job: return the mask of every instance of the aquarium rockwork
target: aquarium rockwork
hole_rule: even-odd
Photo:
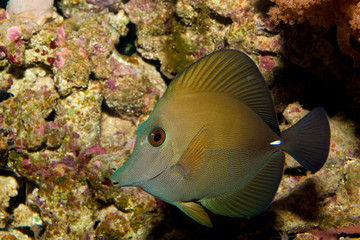
[[[340,239],[360,239],[360,1],[336,0],[327,1],[315,0],[230,0],[226,1],[184,0],[10,0],[0,2],[0,240],[79,239],[91,240],[136,239],[140,240],[201,239],[289,239],[293,240]],[[183,85],[174,83],[173,79],[194,63],[215,52],[230,48],[243,53],[251,59],[268,86],[263,88],[273,100],[266,101],[272,106],[272,119],[278,119],[278,128],[271,127],[277,134],[292,126],[314,109],[323,108],[327,115],[331,135],[327,160],[317,171],[302,165],[289,154],[285,154],[280,184],[274,196],[267,200],[271,203],[254,216],[239,217],[222,213],[201,200],[204,196],[190,200],[202,203],[211,225],[186,208],[188,203],[175,204],[153,189],[134,182],[119,188],[121,178],[111,177],[131,156],[135,156],[140,141],[135,141],[150,122],[153,110],[162,120],[166,115],[155,103],[165,102],[174,91],[183,92],[197,85],[190,81]],[[154,132],[152,146],[160,146],[165,138],[182,136],[186,129],[176,127],[174,132]],[[160,178],[162,170],[151,165],[135,173],[138,179],[153,173],[151,180]],[[170,125],[178,121],[195,126],[192,116],[180,115]],[[171,150],[180,156],[201,156],[202,152],[186,151],[183,155],[176,146]],[[225,133],[234,131],[233,119],[219,126]],[[193,176],[182,160],[180,172],[191,181]],[[218,186],[230,174],[226,171],[216,177],[213,186]],[[201,133],[199,146],[213,135],[210,129]],[[219,111],[218,116],[233,116],[230,107]],[[272,124],[256,107],[250,114],[261,115],[266,123]],[[315,130],[308,138],[309,142],[318,138]],[[196,100],[186,106],[190,108],[201,102]],[[280,139],[274,139],[271,145],[281,145]],[[181,108],[174,107],[167,110],[174,113]],[[212,82],[205,86],[216,86]],[[225,181],[224,188],[230,188]]]

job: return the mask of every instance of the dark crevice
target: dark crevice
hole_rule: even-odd
[[[9,73],[14,77],[12,78],[19,79],[24,78],[24,74],[26,69],[25,65],[18,65],[10,64],[8,69],[7,72],[8,73]]]
[[[339,236],[338,234],[339,240],[341,237],[346,238],[355,238],[353,239],[357,238],[356,239],[360,238],[360,233],[341,233]]]
[[[174,14],[173,12],[172,17],[175,21],[175,22],[179,23],[182,27],[186,27],[189,26],[189,23],[185,23],[183,18],[179,16],[175,13]],[[165,34],[165,35],[170,34],[172,34],[172,28],[170,28],[168,33],[167,31]]]
[[[115,204],[114,200],[112,199],[111,199],[107,201],[101,200],[103,199],[96,198],[95,200],[97,204],[99,209],[101,210],[102,209],[108,208],[110,206]]]
[[[137,39],[136,32],[136,25],[131,22],[130,21],[127,25],[128,30],[129,28],[127,35],[125,36],[120,37],[119,43],[115,45],[116,50],[121,54],[125,55],[130,56],[134,53],[137,52],[135,44],[135,40]]]
[[[5,9],[7,5],[8,0],[3,0],[1,1],[0,2],[0,8],[1,8]]]
[[[91,71],[89,77],[90,80],[100,80],[96,75],[95,73]]]
[[[22,184],[18,189],[18,195],[14,197],[11,197],[9,201],[9,207],[6,208],[6,212],[10,214],[11,215],[13,215],[14,211],[21,203],[24,204],[26,203],[26,198],[27,184]]]
[[[144,58],[141,58],[147,63],[153,65],[160,74],[161,76],[165,82],[167,86],[171,83],[172,79],[169,78],[162,73],[160,69],[161,68],[161,64],[159,60],[152,60]]]
[[[99,224],[100,222],[100,220],[98,220],[94,222],[93,230],[94,229],[95,230]]]
[[[229,17],[225,17],[219,14],[212,10],[211,10],[209,14],[209,17],[219,23],[223,25],[229,25],[233,23],[233,20]]]
[[[32,68],[35,67],[42,68],[42,70],[46,71],[46,75],[49,76],[53,76],[54,74],[52,69],[51,66],[48,65],[43,62],[38,61],[31,64],[27,65],[26,64],[26,69]]]
[[[54,121],[56,116],[56,112],[54,108],[51,112],[45,119],[47,122]]]
[[[54,2],[54,6],[57,10],[57,13],[63,17],[66,18],[66,16],[64,14],[60,5],[60,0],[55,0]]]
[[[101,112],[106,113],[111,116],[114,117],[120,117],[120,116],[116,111],[112,109],[107,105],[105,100],[103,100],[101,107]]]
[[[12,169],[11,168],[7,169],[0,168],[0,176],[8,177],[10,176],[16,178],[16,176]]]
[[[360,52],[360,42],[358,41],[357,40],[354,36],[351,35],[350,38],[350,44],[354,51],[355,50],[356,52]]]
[[[14,96],[13,94],[3,90],[0,90],[0,102],[4,101],[8,99],[9,99],[9,98]]]
[[[284,172],[284,175],[295,176],[306,176],[307,172],[307,170],[303,167],[297,167],[295,168],[286,168]]]
[[[256,12],[260,12],[264,17],[268,17],[268,13],[271,7],[275,5],[275,3],[271,1],[267,0],[256,0],[258,1],[254,1],[253,5],[256,11]]]
[[[307,69],[290,62],[287,58],[283,58],[283,68],[275,69],[273,72],[275,79],[272,89],[276,89],[277,92],[281,92],[281,95],[275,95],[275,102],[280,102],[285,105],[298,101],[306,109],[313,109],[319,106],[323,106],[330,117],[336,115],[340,110],[344,108],[345,100],[346,99],[345,94],[346,83],[343,81],[339,81],[328,71],[330,73],[323,73],[327,76],[316,76]]]
[[[17,227],[16,229],[23,233],[24,234],[29,236],[30,237],[34,238],[35,236],[34,232],[32,231],[30,227]]]
[[[270,56],[274,56],[275,57],[279,55],[279,54],[275,52],[268,50],[270,51],[266,51],[258,49],[257,52],[258,53],[263,56],[266,55]]]
[[[277,69],[273,71],[275,78],[275,84],[281,96],[274,100],[281,101],[283,105],[297,101],[306,109],[310,110],[316,107],[320,106],[324,107],[329,117],[335,116],[342,111],[348,117],[356,120],[360,119],[360,107],[357,103],[358,89],[358,84],[354,81],[360,73],[360,68],[353,68],[353,59],[341,51],[338,40],[338,30],[336,26],[330,26],[328,29],[323,27],[313,26],[308,23],[301,23],[303,24],[277,26],[279,27],[283,41],[281,51],[283,63],[281,69]],[[315,44],[320,41],[323,46]],[[320,47],[324,47],[318,51],[315,50]],[[325,47],[332,50],[326,50]]]
[[[285,197],[273,202],[270,207],[268,211],[274,211],[278,213],[279,208],[283,211],[291,212],[291,213],[305,221],[318,221],[322,207],[323,202],[321,200],[321,192],[317,181],[312,178],[308,178],[303,182],[296,187],[289,195]],[[301,204],[298,203],[301,202]]]
[[[333,56],[337,59],[338,59],[340,63],[344,66],[352,66],[353,64],[353,59],[348,55],[342,53],[340,48],[339,45],[337,34],[337,28],[335,25],[331,25],[326,35],[326,39],[328,40],[332,43],[333,51]]]
[[[356,138],[360,138],[360,126],[358,125],[357,125],[354,132]]]

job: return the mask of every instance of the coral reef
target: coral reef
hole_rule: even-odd
[[[260,14],[255,12],[252,4],[246,1],[193,1],[183,0],[174,2],[150,0],[152,1],[133,0],[127,3],[124,8],[129,17],[130,21],[136,25],[137,35],[138,38],[136,42],[137,49],[142,56],[148,59],[155,59],[160,61],[162,73],[171,78],[177,73],[184,69],[188,65],[201,57],[215,50],[227,47],[242,50],[249,54],[253,59],[257,63],[261,62],[260,69],[270,83],[272,80],[272,74],[271,70],[275,67],[281,66],[281,61],[276,55],[279,50],[281,41],[278,35],[270,32],[271,28],[270,22]],[[269,52],[273,53],[268,56]]]
[[[56,13],[53,9],[54,0],[36,0],[26,1],[14,0],[10,0],[7,5],[7,14],[8,18],[14,19],[19,18],[24,18],[34,20],[37,24],[41,25],[50,20],[51,20]]]
[[[149,109],[152,109],[155,104],[155,102],[149,100],[151,99],[157,100],[165,90],[165,86],[162,84],[162,80],[159,74],[154,67],[148,65],[138,56],[124,57],[114,53],[109,59],[110,66],[113,70],[110,77],[107,80],[104,87],[104,93],[106,104],[112,109],[116,110],[118,114],[123,115],[134,116],[138,117],[143,113],[147,113]],[[131,89],[137,89],[137,92],[131,92]],[[159,86],[156,89],[155,86]]]
[[[1,192],[0,199],[0,228],[5,228],[7,218],[9,217],[5,210],[8,206],[9,208],[9,203],[10,197],[15,197],[18,193],[17,191],[18,185],[16,181],[13,177],[8,177],[0,176],[0,188]]]
[[[213,1],[187,0],[171,1],[149,0],[59,0],[54,7],[46,4],[32,15],[19,13],[24,8],[14,7],[19,1],[9,1],[7,12],[0,8],[0,239],[270,239],[317,239],[343,236],[352,239],[360,234],[359,190],[360,176],[360,142],[358,134],[358,120],[360,116],[359,72],[354,66],[358,60],[358,1],[290,1],[275,0],[273,4],[264,0]],[[137,128],[148,116],[167,87],[164,82],[204,55],[222,48],[241,49],[253,59],[269,84],[274,97],[282,129],[289,127],[315,106],[323,105],[329,114],[332,133],[330,156],[324,168],[315,174],[309,173],[288,155],[280,189],[271,205],[263,214],[250,219],[233,219],[211,214],[215,228],[205,229],[174,208],[135,187],[113,188],[108,177],[127,160],[134,146]],[[126,49],[129,45],[136,47],[134,55]],[[340,53],[352,55],[354,61]]]
[[[360,167],[358,160],[360,156],[360,140],[354,136],[354,124],[350,121],[345,121],[342,116],[337,116],[330,119],[331,135],[331,145],[329,157],[324,167],[314,175],[303,175],[301,174],[287,175],[285,169],[285,175],[273,203],[267,211],[274,211],[278,215],[277,222],[285,232],[292,232],[308,230],[315,228],[322,230],[331,229],[339,227],[347,227],[351,225],[355,226],[360,224],[360,212],[357,206],[359,205],[358,190],[360,186],[360,177],[359,173]],[[283,113],[286,121],[292,124],[297,121],[308,112],[303,109],[298,103],[287,106]],[[302,167],[288,155],[286,168],[294,171]],[[301,200],[305,202],[299,207],[296,202]],[[314,206],[312,202],[319,201]],[[306,188],[306,192],[301,190]],[[288,127],[283,125],[282,128]]]
[[[297,0],[293,1],[279,0],[270,0],[277,5],[271,7],[269,11],[270,18],[275,24],[279,24],[279,22],[283,22],[292,25],[296,22],[302,23],[302,22],[307,21],[314,25],[322,26],[327,28],[331,25],[337,25],[337,38],[341,51],[345,54],[349,55],[353,58],[355,67],[360,67],[360,55],[357,49],[352,46],[350,39],[352,35],[358,43],[360,40],[360,21],[359,17],[360,11],[360,2],[357,0],[332,0],[328,1],[316,0]]]
[[[27,236],[27,235],[22,233],[22,232],[15,230],[9,232],[5,231],[0,231],[0,236],[2,240],[15,240],[20,239],[25,240],[29,240],[33,239]]]
[[[124,12],[110,13],[101,12],[93,13],[89,4],[89,11],[76,11],[68,20],[59,17],[40,26],[17,15],[1,20],[1,34],[0,43],[2,56],[1,60],[0,85],[5,97],[0,101],[1,152],[2,156],[1,165],[5,171],[10,171],[11,177],[0,177],[4,183],[0,198],[1,202],[0,227],[9,231],[9,234],[2,234],[3,238],[25,239],[29,238],[56,239],[92,239],[101,237],[107,239],[119,238],[144,239],[149,232],[162,218],[162,204],[140,189],[132,189],[128,191],[113,189],[107,179],[116,167],[127,158],[136,134],[136,125],[139,117],[145,118],[153,108],[156,101],[165,90],[165,85],[160,75],[155,68],[141,60],[138,56],[124,57],[116,53],[115,46],[121,36],[126,35],[128,19]],[[26,201],[14,207],[9,204],[9,199],[17,197],[19,186],[26,186]],[[25,228],[30,228],[31,234],[27,237],[17,234]],[[110,161],[107,156],[114,152],[114,158]],[[114,121],[105,121],[106,116]],[[122,126],[121,121],[128,123]],[[114,131],[113,126],[119,127]]]

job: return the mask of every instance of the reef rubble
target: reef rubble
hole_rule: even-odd
[[[351,51],[340,51],[333,27],[307,19],[311,12],[304,12],[305,19],[288,15],[292,25],[280,22],[286,12],[282,1],[269,2],[264,0],[212,1],[184,0],[175,1],[143,0],[122,1],[118,0],[59,0],[52,6],[46,5],[43,15],[10,14],[0,7],[0,239],[231,239],[314,239],[336,237],[355,239],[360,233],[360,141],[359,137],[360,101],[360,78],[354,51],[358,54],[358,40],[350,37]],[[292,125],[314,107],[323,105],[329,116],[332,137],[328,161],[322,169],[313,175],[287,155],[283,179],[273,202],[265,212],[251,219],[233,219],[211,214],[215,228],[209,229],[199,225],[177,210],[136,187],[112,188],[109,176],[129,158],[134,146],[137,128],[150,114],[156,102],[163,94],[171,78],[202,56],[223,48],[238,49],[248,54],[258,66],[269,86],[274,99],[282,130]],[[357,30],[349,31],[357,37]],[[326,19],[323,11],[321,20]],[[336,24],[344,22],[337,19]]]

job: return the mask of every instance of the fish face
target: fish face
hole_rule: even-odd
[[[115,172],[110,178],[114,186],[137,186],[142,187],[144,182],[154,179],[168,168],[174,156],[174,152],[171,141],[171,135],[167,134],[169,129],[164,118],[155,113],[139,127],[134,149],[134,150],[131,156],[124,165]]]

